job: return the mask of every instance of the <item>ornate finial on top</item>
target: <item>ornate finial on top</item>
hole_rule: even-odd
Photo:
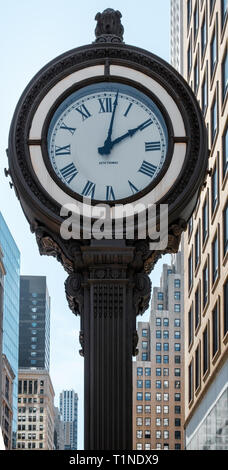
[[[121,23],[121,19],[122,15],[118,10],[116,11],[110,8],[109,8],[100,13],[96,13],[95,20],[97,21],[97,25],[95,30],[96,40],[95,42],[123,42],[123,35],[124,29]]]

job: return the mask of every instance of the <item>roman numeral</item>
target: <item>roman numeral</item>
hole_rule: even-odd
[[[136,194],[139,190],[128,180],[129,185],[131,190],[133,194]]]
[[[110,97],[106,97],[108,98],[100,99],[99,98],[100,108],[99,113],[110,112],[112,112],[112,98]]]
[[[63,121],[62,124],[60,127],[60,128],[68,131],[73,135],[76,129],[76,128],[66,126],[66,125]]]
[[[113,187],[111,186],[106,186],[106,200],[115,200],[115,195],[113,189]]]
[[[153,123],[151,119],[149,119],[143,123],[139,126],[138,127],[141,132],[143,130],[152,124]]]
[[[133,104],[134,103],[130,103],[125,113],[124,114],[124,115],[126,118],[128,114]]]
[[[77,108],[76,107],[76,111],[77,111],[81,114],[82,118],[83,121],[91,116],[90,112],[88,110],[84,104],[82,105]]]
[[[59,147],[60,146],[55,146],[55,154],[56,156],[63,155],[70,155],[71,151],[70,145],[65,145],[67,146]]]
[[[158,167],[144,160],[139,170],[138,171],[150,177],[153,177],[154,174],[157,168]]]
[[[87,181],[87,182],[81,194],[84,196],[91,196],[89,197],[94,198],[94,196],[96,184],[90,181]]]
[[[72,181],[75,176],[77,175],[78,171],[75,166],[74,163],[70,163],[61,169],[60,170],[61,173],[64,178],[68,184]]]
[[[158,142],[145,142],[145,151],[152,151],[161,150],[161,145],[160,141],[156,141]]]

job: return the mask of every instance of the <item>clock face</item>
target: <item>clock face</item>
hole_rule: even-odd
[[[111,202],[134,196],[151,185],[162,169],[166,160],[168,144],[168,133],[165,120],[160,110],[153,100],[134,87],[120,83],[108,82],[103,82],[87,86],[71,94],[63,100],[56,110],[50,122],[47,137],[48,154],[52,168],[58,178],[65,186],[78,195],[88,197],[94,200]]]

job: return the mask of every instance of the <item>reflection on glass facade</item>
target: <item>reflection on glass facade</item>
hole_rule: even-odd
[[[12,368],[15,375],[13,390],[13,422],[12,426],[13,432],[13,443],[15,446],[15,440],[17,425],[17,411],[18,367],[18,352],[19,330],[19,300],[20,278],[20,253],[16,244],[0,211],[0,243],[4,256],[4,264],[6,272],[4,283],[4,293],[3,316],[3,352],[6,356]]]
[[[188,445],[187,450],[228,450],[228,387],[223,393],[199,427],[191,440]]]

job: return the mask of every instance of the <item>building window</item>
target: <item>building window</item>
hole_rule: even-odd
[[[200,322],[201,313],[200,302],[200,295],[199,284],[198,286],[195,293],[195,330],[196,330]]]
[[[174,304],[174,312],[180,312],[181,311],[181,307],[180,304]]]
[[[142,413],[143,410],[142,405],[137,405],[136,408],[137,413]]]
[[[163,326],[165,327],[169,326],[169,318],[163,318]]]
[[[164,401],[169,401],[169,394],[168,393],[164,393],[163,397]]]
[[[158,405],[156,407],[156,414],[160,414],[161,412],[161,407],[162,406]]]
[[[192,360],[188,368],[188,402],[190,403],[193,397],[193,367]]]
[[[145,426],[150,426],[151,424],[151,419],[149,418],[145,418]]]
[[[151,405],[145,405],[145,413],[151,413]]]
[[[199,386],[200,382],[200,345],[198,345],[198,346],[195,353],[195,390],[197,390]]]
[[[137,380],[137,388],[143,388],[143,381],[141,380]]]
[[[175,319],[174,320],[174,327],[180,327],[181,325],[181,320],[177,318]]]
[[[157,309],[159,310],[163,310],[163,304],[159,304],[161,303],[157,304]]]
[[[181,439],[181,432],[179,431],[175,431],[175,439],[178,439],[176,440]]]
[[[192,47],[191,36],[190,38],[188,48],[187,55],[188,71],[188,75],[190,75],[191,68],[192,66]]]
[[[151,393],[150,392],[146,392],[145,395],[145,401],[150,401],[151,399]]]
[[[143,374],[143,368],[142,367],[138,367],[137,370],[137,376],[142,376]]]
[[[156,439],[161,439],[161,431],[156,431]]]
[[[150,443],[145,443],[145,450],[150,450],[151,448],[151,447]]]
[[[224,317],[224,336],[227,333],[228,329],[228,280],[227,280],[224,285],[223,289],[223,293]]]
[[[142,336],[144,337],[148,337],[148,330],[146,329],[142,329]]]
[[[156,330],[156,338],[160,339],[161,337],[161,330]]]
[[[198,225],[195,235],[195,269],[197,268],[199,263],[200,257],[200,238],[199,231],[199,227]]]
[[[179,330],[175,330],[177,331],[174,331],[174,338],[176,339],[180,339],[181,337],[181,332]]]
[[[146,389],[150,389],[151,387],[151,380],[145,380],[145,387]]]
[[[203,333],[203,374],[205,374],[208,369],[209,365],[208,358],[208,327],[207,325]]]
[[[206,48],[207,42],[207,32],[206,23],[206,19],[205,14],[204,16],[201,28],[201,59],[202,57],[203,59]]]
[[[142,341],[142,349],[147,349],[148,347],[148,342],[146,341]]]
[[[179,418],[175,418],[174,423],[175,427],[180,427],[181,425],[181,419]]]
[[[180,291],[175,291],[174,294],[174,300],[180,300],[181,296]]]
[[[141,392],[137,392],[137,401],[142,401],[143,399],[143,393]]]
[[[196,6],[194,12],[194,42],[195,40],[198,32],[199,22],[199,16],[198,7],[198,3],[197,1]]]
[[[176,404],[174,408],[175,414],[181,414],[181,407],[180,406],[176,406]]]
[[[163,292],[158,292],[157,295],[158,300],[163,300]]]
[[[225,55],[222,62],[222,98],[224,102],[225,98],[228,88],[228,50],[226,49]]]
[[[169,355],[164,355],[163,358],[163,363],[168,364],[169,362]]]
[[[161,363],[161,355],[156,355],[156,363]]]
[[[223,211],[223,255],[225,256],[228,250],[228,202],[227,202],[225,207]]]
[[[180,279],[175,279],[174,282],[174,288],[180,288],[181,287],[181,283]]]
[[[227,17],[228,11],[228,4],[227,0],[221,0],[221,20],[222,30],[225,23]]]
[[[176,368],[175,367],[174,372],[175,377],[180,377],[181,376],[181,372],[180,368]]]
[[[136,446],[137,450],[142,450],[143,448],[142,443],[137,443]]]
[[[192,326],[193,320],[192,309],[192,305],[188,313],[188,345],[190,346],[192,342],[193,336],[193,330]]]
[[[199,71],[198,60],[198,56],[197,56],[194,67],[194,90],[195,94],[197,93],[199,84]]]
[[[218,276],[218,267],[219,269],[218,262],[218,236],[217,233],[212,243],[212,283],[214,284]]]
[[[168,330],[164,330],[163,333],[163,339],[168,339],[169,337],[169,331]]]
[[[208,301],[208,265],[207,262],[203,270],[203,308],[205,307]]]
[[[169,343],[163,343],[163,350],[165,351],[169,351]]]
[[[161,426],[161,418],[156,418],[156,426]]]
[[[156,343],[156,351],[161,351],[161,343]]]
[[[149,438],[150,440],[151,436],[151,432],[148,430],[146,430],[145,433],[145,438]]]
[[[179,380],[174,382],[175,389],[180,389],[181,383]]]
[[[156,393],[156,401],[161,401],[161,393]]]
[[[219,193],[218,186],[218,177],[217,164],[216,164],[213,170],[211,181],[211,192],[212,196],[211,201],[211,208],[212,214],[213,214],[218,204],[218,199]]]
[[[223,135],[222,142],[222,150],[223,168],[223,179],[224,179],[227,173],[228,169],[228,122],[227,124]]]
[[[169,418],[164,418],[163,421],[163,426],[169,426]]]
[[[163,376],[169,376],[169,368],[163,368]]]
[[[193,269],[192,254],[192,250],[191,252],[188,259],[188,289],[190,290],[192,286],[193,278]]]
[[[192,10],[192,0],[187,0],[187,21],[188,27],[190,22]]]
[[[161,380],[156,380],[156,388],[160,389],[161,387]]]
[[[174,359],[175,364],[180,364],[181,362],[181,356],[180,355],[176,355],[175,354]]]
[[[147,361],[148,359],[148,353],[147,352],[143,352],[142,355],[142,361]]]
[[[160,317],[156,317],[156,326],[161,326],[161,318]]]
[[[136,432],[136,436],[139,440],[140,439],[143,437],[143,433],[142,430],[137,430]]]
[[[179,393],[175,393],[174,396],[174,400],[176,401],[180,401],[181,399],[181,394]]]
[[[151,376],[151,368],[146,367],[145,370],[145,375],[147,376]]]
[[[168,380],[164,380],[163,383],[164,388],[169,388],[169,381]]]
[[[212,40],[210,45],[211,61],[211,79],[214,73],[217,62],[217,39],[216,28],[215,28],[212,36]]]
[[[208,195],[205,200],[203,205],[202,216],[202,231],[203,237],[202,235],[203,240],[203,244],[204,244],[208,236],[208,226],[209,222],[208,217]]]
[[[174,351],[180,351],[181,349],[181,344],[179,343],[175,343],[174,346]]]
[[[212,104],[211,111],[211,144],[213,144],[217,131],[217,100],[216,95],[215,97]]]
[[[163,408],[163,410],[164,414],[168,414],[169,412],[169,406],[168,405],[164,405]]]
[[[207,109],[208,103],[208,88],[207,71],[204,76],[203,82],[202,85],[202,111],[205,115]]]
[[[213,328],[212,335],[212,340],[213,338],[212,344],[212,348],[213,356],[215,355],[219,348],[219,315],[218,308],[218,304],[217,302],[212,312],[212,330]]]

